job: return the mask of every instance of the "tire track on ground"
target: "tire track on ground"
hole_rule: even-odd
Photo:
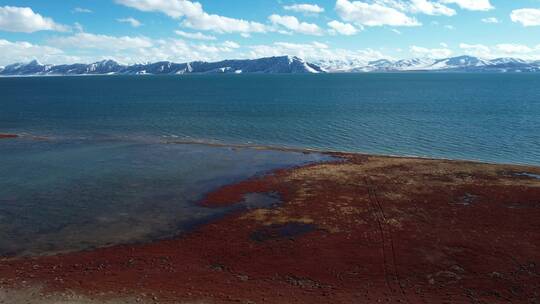
[[[392,233],[392,229],[388,224],[388,220],[384,211],[383,206],[377,192],[377,187],[372,182],[369,177],[365,177],[365,182],[367,187],[370,209],[375,209],[374,215],[380,232],[382,245],[383,260],[385,271],[385,277],[388,287],[393,295],[395,292],[395,288],[393,282],[397,283],[399,293],[406,303],[410,303],[401,282],[397,262],[397,257]]]

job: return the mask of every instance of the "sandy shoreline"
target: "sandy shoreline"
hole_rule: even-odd
[[[340,160],[329,163],[318,163],[290,169],[277,170],[269,174],[224,187],[210,194],[200,203],[209,208],[219,207],[240,201],[248,193],[278,193],[283,202],[278,208],[245,210],[208,224],[178,238],[141,245],[123,245],[83,252],[38,258],[0,260],[0,304],[4,291],[16,292],[18,301],[5,298],[4,303],[47,303],[44,297],[52,297],[60,303],[185,303],[378,303],[537,303],[540,299],[540,180],[540,168],[534,167],[400,157],[387,157],[339,153]]]

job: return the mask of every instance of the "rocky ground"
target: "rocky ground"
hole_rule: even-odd
[[[214,208],[240,201],[247,193],[278,193],[283,203],[274,209],[253,209],[235,213],[174,239],[139,245],[122,245],[85,252],[34,258],[6,258],[0,261],[0,303],[235,303],[540,303],[540,168],[482,164],[467,162],[339,154],[339,161],[283,170],[225,187],[209,194],[201,204]]]

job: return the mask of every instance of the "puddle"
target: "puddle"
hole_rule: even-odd
[[[244,199],[239,205],[247,209],[251,209],[270,208],[275,207],[281,203],[281,199],[277,193],[249,193],[244,195]]]
[[[257,242],[262,242],[270,240],[280,239],[285,238],[292,238],[303,235],[316,230],[317,226],[312,224],[294,223],[289,223],[282,225],[272,225],[268,227],[263,228],[256,231],[251,235],[251,239]]]
[[[516,176],[521,177],[526,177],[540,180],[540,174],[536,174],[524,172],[520,172],[522,173],[515,173],[512,175]]]
[[[464,195],[457,199],[459,200],[453,202],[455,203],[453,204],[458,205],[469,206],[472,204],[477,200],[478,196],[470,193],[465,193]]]

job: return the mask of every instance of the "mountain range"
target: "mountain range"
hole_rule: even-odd
[[[35,60],[28,63],[18,63],[9,65],[5,67],[0,67],[0,75],[6,76],[57,75],[159,75],[191,74],[242,73],[318,73],[324,72],[321,68],[304,60],[297,57],[285,56],[279,57],[272,57],[249,60],[226,60],[218,62],[207,62],[197,61],[186,63],[176,63],[167,61],[144,64],[123,65],[113,60],[104,60],[99,62],[88,64],[70,64],[54,65],[42,64]]]
[[[483,59],[470,56],[463,56],[440,59],[419,58],[399,60],[388,60],[384,59],[373,61],[351,60],[322,60],[309,63],[301,58],[290,56],[281,56],[256,59],[236,60],[227,60],[216,62],[209,62],[197,61],[185,63],[177,63],[166,61],[143,64],[124,65],[112,60],[105,60],[89,64],[64,64],[58,65],[42,64],[35,60],[28,63],[16,63],[0,68],[0,76],[35,76],[58,75],[164,75],[232,73],[236,74],[248,73],[283,74],[318,73],[349,73],[372,72],[419,72],[423,71],[442,72],[540,72],[540,61],[530,61],[514,58]]]
[[[540,72],[540,61],[530,61],[514,58],[483,59],[471,56],[460,56],[442,59],[418,58],[398,60],[389,60],[383,59],[369,62],[361,61],[333,60],[326,60],[314,62],[324,70],[328,72],[419,72],[423,71],[460,72]]]

